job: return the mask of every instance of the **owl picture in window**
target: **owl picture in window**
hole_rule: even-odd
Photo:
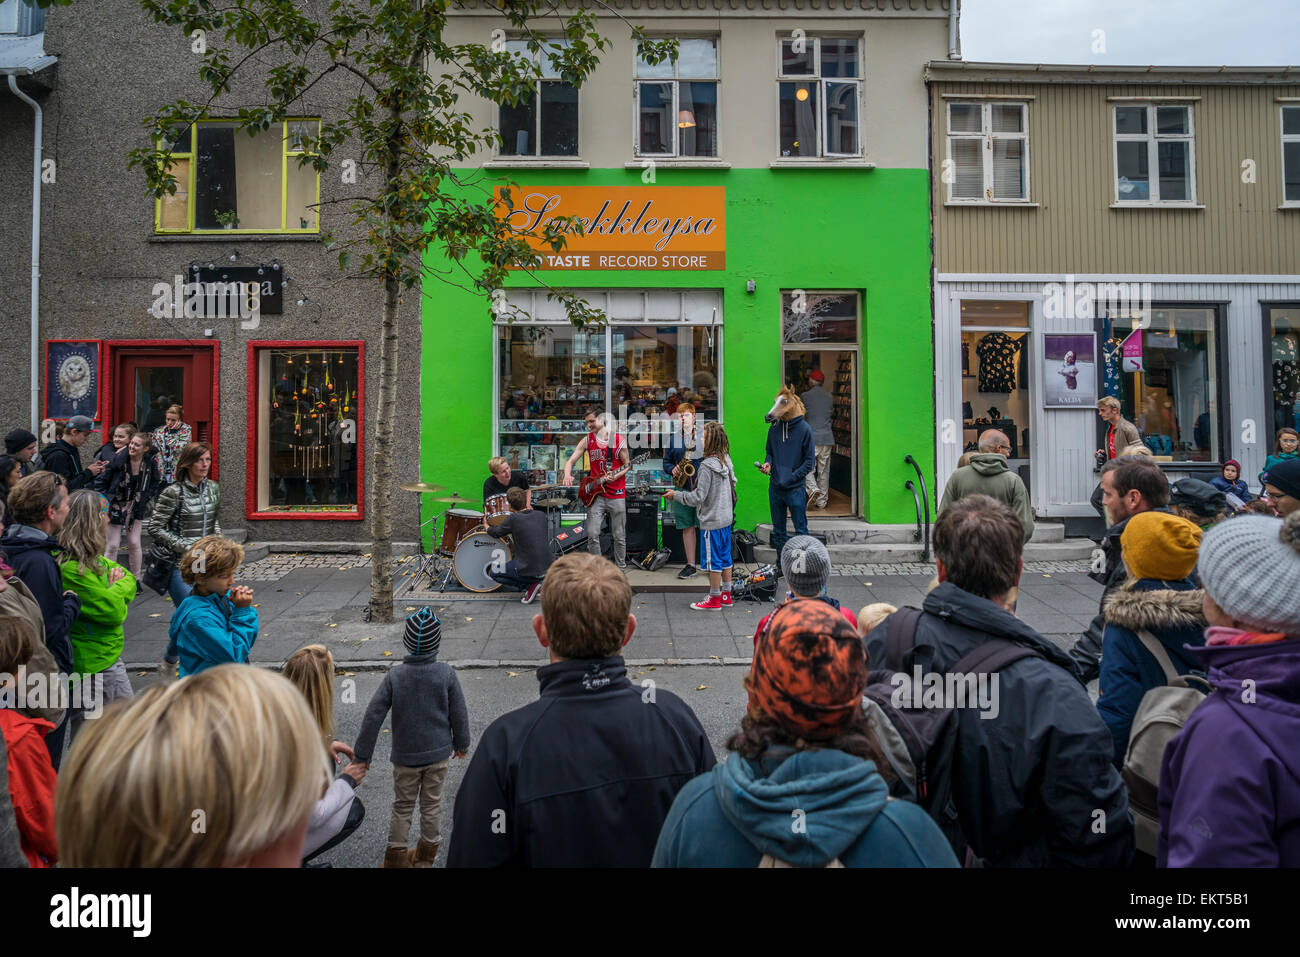
[[[69,402],[75,404],[88,396],[93,385],[93,373],[87,359],[79,354],[73,353],[64,357],[58,366],[56,376],[60,393]]]

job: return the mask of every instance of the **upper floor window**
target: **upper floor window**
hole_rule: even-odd
[[[499,113],[500,156],[578,156],[578,91],[576,86],[560,79],[560,72],[547,49],[567,46],[566,39],[546,40],[538,51],[529,51],[526,39],[513,39],[506,42],[507,51],[539,65],[542,78],[534,84],[532,94],[524,97],[517,105],[501,105]]]
[[[1300,205],[1300,105],[1281,107],[1284,201],[1285,205]]]
[[[860,44],[857,38],[802,37],[782,39],[779,44],[778,105],[779,111],[779,148],[781,157],[836,157],[861,155],[860,115],[861,81]]]
[[[718,69],[717,40],[712,38],[688,38],[679,40],[678,59],[652,65],[638,57],[636,68],[637,122],[636,154],[646,156],[717,157],[718,105]]]
[[[1114,107],[1116,203],[1145,205],[1164,204],[1195,204],[1194,132],[1191,106],[1154,103],[1146,104],[1118,105]]]
[[[319,119],[290,119],[250,137],[230,121],[202,121],[180,132],[172,144],[170,169],[178,184],[175,195],[165,195],[157,201],[155,222],[156,232],[188,233],[229,229],[247,232],[318,232],[319,174],[311,165],[300,165],[307,139],[319,135]]]
[[[954,103],[947,104],[948,163],[944,167],[942,179],[948,186],[948,202],[981,202],[1028,201],[1028,160],[1027,104],[1014,102]]]

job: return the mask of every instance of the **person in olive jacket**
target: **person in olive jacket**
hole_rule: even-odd
[[[148,525],[148,532],[153,540],[169,550],[177,561],[166,590],[177,608],[194,589],[183,582],[180,572],[180,560],[194,543],[205,536],[222,534],[219,522],[220,489],[215,481],[208,479],[212,461],[212,448],[206,442],[188,444],[178,458],[176,468],[177,481],[160,492]],[[158,673],[173,676],[180,658],[174,639],[170,639]]]

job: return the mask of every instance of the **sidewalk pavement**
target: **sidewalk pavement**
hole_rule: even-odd
[[[329,648],[340,665],[352,668],[382,668],[404,656],[402,619],[424,603],[396,599],[393,624],[373,624],[362,621],[369,597],[370,560],[362,555],[276,555],[242,567],[236,581],[252,585],[260,619],[259,637],[249,660],[256,664],[279,664],[303,644],[320,643]],[[632,611],[639,624],[624,654],[630,663],[679,664],[747,664],[752,656],[752,636],[760,619],[774,606],[747,602],[716,612],[695,612],[688,605],[707,593],[706,579],[699,577],[699,595],[643,593],[633,595]],[[520,605],[517,593],[451,594],[429,603],[444,624],[440,659],[463,667],[528,666],[546,663],[547,655],[532,632],[531,619],[542,610],[540,598],[531,605]],[[1068,650],[1096,613],[1102,589],[1082,571],[1044,571],[1025,567],[1016,614],[1042,634]],[[126,621],[125,662],[132,669],[155,667],[165,649],[172,604],[143,586]],[[854,612],[870,602],[920,605],[933,574],[878,574],[832,577],[828,591]],[[395,583],[412,569],[410,559],[395,562]]]

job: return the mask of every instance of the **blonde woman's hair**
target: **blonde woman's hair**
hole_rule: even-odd
[[[210,576],[222,576],[237,569],[244,559],[244,550],[241,544],[219,536],[207,536],[197,540],[181,559],[179,565],[181,577],[184,583],[193,585],[197,581]],[[201,570],[194,569],[197,564]]]
[[[860,636],[864,637],[873,629],[879,625],[897,610],[896,606],[885,602],[875,602],[865,606],[858,612],[858,628]]]
[[[729,439],[722,425],[714,420],[704,425],[703,436],[704,456],[716,456],[721,459],[729,454]]]
[[[60,548],[59,564],[75,561],[82,575],[98,574],[102,577],[107,575],[107,567],[99,561],[105,549],[106,533],[103,523],[103,504],[107,501],[100,493],[87,489],[73,491],[69,498],[69,513],[57,535]]]
[[[1120,451],[1120,456],[1146,456],[1154,458],[1154,454],[1150,448],[1144,443],[1132,443]]]
[[[503,467],[507,467],[509,463],[505,457],[497,456],[490,459],[488,463],[489,472],[494,472]]]
[[[128,423],[120,423],[114,427],[109,437],[111,442],[112,437],[119,431],[125,430],[128,443],[135,434],[138,431]]]
[[[280,675],[245,664],[220,665],[177,682],[155,685],[139,696],[112,703],[99,720],[86,722],[60,771],[55,799],[55,820],[61,865],[72,867],[213,867],[242,865],[301,826],[326,788],[331,774],[317,729],[303,696]]]
[[[178,420],[183,422],[183,407],[178,404],[172,404],[165,410],[165,414],[174,414],[177,416]]]
[[[283,669],[283,675],[304,695],[327,749],[333,739],[334,660],[328,649],[321,644],[312,644],[299,649],[290,656]]]

